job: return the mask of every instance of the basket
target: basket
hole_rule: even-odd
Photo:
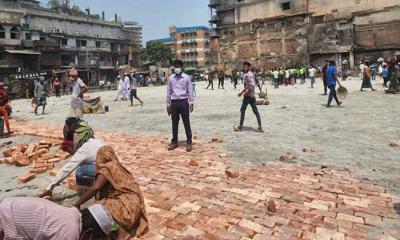
[[[348,91],[345,87],[341,86],[337,89],[337,94],[339,98],[344,99],[348,96]]]

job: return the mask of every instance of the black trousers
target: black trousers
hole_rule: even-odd
[[[218,86],[219,89],[220,87],[221,85],[223,89],[224,87],[224,79],[219,79]]]
[[[245,115],[246,110],[249,103],[252,108],[253,112],[255,115],[257,119],[258,125],[260,128],[261,124],[261,120],[256,103],[256,99],[252,97],[246,96],[245,96],[243,100],[242,105],[240,110],[241,112],[240,123],[240,127],[243,127]]]
[[[61,93],[60,89],[61,90],[60,86],[55,86],[55,91],[56,97],[61,97],[60,91]]]
[[[327,84],[327,80],[323,80],[324,88],[324,93],[326,96],[327,92],[328,86]]]
[[[171,111],[172,127],[172,131],[173,137],[171,142],[175,144],[179,143],[178,142],[178,130],[180,118],[181,116],[184,125],[187,139],[187,144],[192,144],[192,133],[190,123],[190,119],[189,106],[188,99],[183,99],[181,100],[172,100],[171,103]]]
[[[235,90],[237,88],[238,80],[239,79],[234,79],[233,82]]]
[[[213,91],[213,80],[209,80],[209,85],[208,83],[207,90],[211,85]]]

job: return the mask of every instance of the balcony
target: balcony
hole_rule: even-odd
[[[216,8],[220,6],[221,4],[222,6],[222,0],[210,0],[209,7],[212,8]]]
[[[57,41],[41,40],[34,40],[33,43],[34,46],[37,47],[44,47],[59,48],[60,46],[58,42]]]
[[[213,15],[215,16],[212,16],[210,21],[208,22],[212,23],[217,24],[221,22],[221,20],[218,15]]]

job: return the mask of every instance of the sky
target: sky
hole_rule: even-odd
[[[102,11],[105,11],[106,16],[106,20],[110,20],[117,14],[122,17],[123,21],[138,21],[143,27],[143,38],[144,42],[156,39],[169,37],[169,27],[173,25],[180,27],[203,25],[208,26],[209,15],[208,4],[209,0],[70,0],[71,5],[77,5],[83,10],[88,7],[90,7],[92,15],[98,13],[100,16]],[[48,0],[40,0],[45,6]]]

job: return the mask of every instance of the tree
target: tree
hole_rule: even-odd
[[[166,46],[162,42],[158,41],[150,41],[146,43],[146,48],[141,49],[141,56],[142,60],[149,61],[155,63],[159,63],[164,64],[169,63],[172,61],[173,55],[170,47]]]
[[[52,10],[57,10],[61,8],[61,6],[59,0],[48,0],[47,6]]]

